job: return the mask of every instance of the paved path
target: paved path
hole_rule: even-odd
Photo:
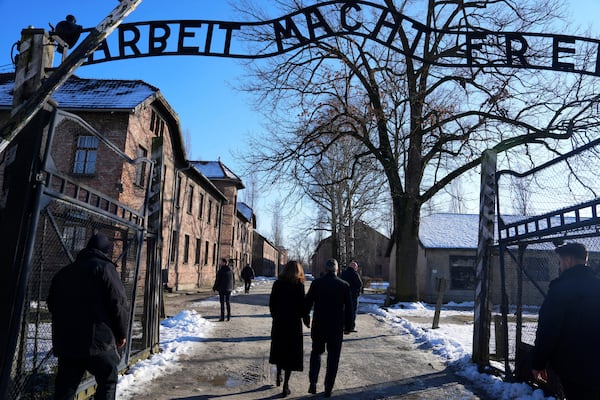
[[[279,398],[281,388],[275,386],[274,367],[268,363],[271,320],[267,306],[271,285],[263,284],[253,288],[250,294],[232,297],[232,320],[228,322],[218,322],[218,302],[211,299],[200,301],[191,296],[171,296],[167,298],[167,313],[171,315],[181,309],[195,309],[204,317],[215,322],[215,328],[207,339],[198,342],[193,353],[180,360],[182,370],[155,380],[146,389],[146,393],[136,394],[135,399],[161,400],[165,399],[192,400],[217,399],[238,400]],[[484,399],[472,391],[463,380],[452,373],[431,352],[418,350],[410,336],[400,336],[385,324],[368,314],[359,314],[357,321],[358,332],[345,336],[339,370],[332,398],[348,399]],[[304,346],[305,358],[305,372],[293,372],[290,383],[291,394],[288,398],[322,398],[325,356],[323,360],[317,395],[308,395],[308,361],[311,345],[309,331],[305,328]]]

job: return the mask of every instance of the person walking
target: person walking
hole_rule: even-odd
[[[246,294],[248,294],[251,286],[252,281],[255,277],[255,274],[253,268],[249,265],[251,264],[246,264],[246,266],[242,269],[241,274],[241,276],[244,281],[244,289]]]
[[[555,248],[559,261],[559,277],[551,282],[547,295],[539,311],[538,324],[532,358],[532,373],[535,380],[546,383],[548,379],[547,367],[551,367],[560,379],[567,400],[589,399],[600,399],[600,348],[595,344],[600,336],[600,280],[594,274],[593,270],[587,266],[588,251],[582,243],[571,242]]]
[[[356,319],[358,308],[358,301],[363,285],[363,283],[358,272],[359,267],[357,261],[351,261],[341,274],[340,278],[348,283],[350,287],[351,296],[352,300],[353,311],[350,332],[356,332]]]
[[[286,397],[290,394],[289,381],[292,371],[303,371],[303,342],[302,321],[308,327],[310,323],[310,318],[304,307],[305,288],[304,287],[305,277],[302,265],[297,261],[289,261],[284,267],[278,278],[273,284],[269,300],[269,307],[272,318],[271,342],[269,362],[276,365],[277,369],[276,384],[280,387],[282,370],[284,374],[282,397]]]
[[[305,299],[305,314],[314,308],[311,331],[312,345],[309,370],[309,393],[315,394],[317,390],[317,382],[320,370],[322,354],[327,350],[327,366],[324,385],[324,397],[330,397],[333,389],[338,368],[344,333],[350,333],[353,310],[349,284],[337,277],[338,265],[336,259],[330,259],[325,264],[326,273],[312,282]]]
[[[215,282],[213,286],[213,291],[217,291],[219,293],[220,309],[220,317],[219,321],[221,322],[225,320],[225,306],[227,311],[227,321],[230,321],[231,317],[231,308],[230,301],[231,293],[234,289],[235,281],[233,270],[228,264],[227,259],[222,258],[219,270],[217,272]]]
[[[75,398],[77,389],[86,370],[94,375],[97,385],[94,398],[98,400],[115,400],[120,358],[118,350],[126,345],[129,322],[129,307],[126,294],[115,265],[108,256],[111,244],[108,238],[101,233],[96,233],[89,240],[86,247],[78,253],[76,260],[58,271],[52,279],[46,303],[51,314],[53,351],[58,359],[58,368],[55,385],[55,400],[70,400]]]

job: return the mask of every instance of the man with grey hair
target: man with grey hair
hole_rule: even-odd
[[[326,274],[312,282],[305,299],[305,312],[308,313],[314,307],[311,330],[312,346],[309,371],[309,393],[316,394],[316,388],[321,362],[321,356],[327,349],[327,367],[324,385],[325,389],[324,396],[330,398],[338,369],[344,333],[349,333],[351,327],[353,310],[349,284],[337,277],[338,265],[336,259],[329,259],[325,266]]]

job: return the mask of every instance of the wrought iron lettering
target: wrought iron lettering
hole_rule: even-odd
[[[198,20],[181,20],[138,22],[120,25],[116,43],[103,42],[88,58],[86,64],[91,64],[122,59],[164,55],[195,55],[253,59],[271,57],[336,36],[356,36],[379,43],[410,58],[414,61],[442,67],[471,67],[482,68],[491,67],[524,68],[561,71],[600,76],[600,40],[571,36],[540,33],[445,30],[437,30],[383,5],[364,0],[328,0],[273,20],[253,22],[233,22]],[[244,40],[259,31],[262,48],[258,53],[248,53]],[[441,47],[434,49],[423,48],[426,35],[447,36],[453,40],[436,41]],[[373,19],[370,24],[365,18]]]

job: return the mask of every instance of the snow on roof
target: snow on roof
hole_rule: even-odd
[[[479,215],[475,214],[434,214],[421,218],[419,233],[419,238],[422,244],[426,248],[477,249],[478,237]]]
[[[156,94],[160,90],[140,80],[85,79],[72,76],[51,96],[58,104],[59,108],[66,109],[130,110],[136,107],[150,97]],[[11,107],[14,82],[14,74],[1,74],[0,79],[0,107]]]
[[[242,202],[238,202],[237,205],[237,209],[248,221],[252,221],[253,210],[246,204]]]
[[[462,214],[442,213],[426,216],[421,218],[419,233],[419,238],[424,248],[436,249],[477,249],[478,242],[479,220],[479,214]],[[600,252],[600,247],[595,238],[578,238],[576,241],[583,243],[589,251]],[[547,242],[539,243],[528,246],[529,249],[542,250],[552,250],[556,247],[549,241]],[[526,216],[501,216],[506,223],[510,223],[526,219]],[[574,217],[565,216],[565,223],[571,223],[575,221]],[[559,217],[552,217],[552,220],[561,218]],[[556,226],[553,222],[551,226]],[[575,241],[569,239],[566,241]]]
[[[189,161],[193,166],[208,178],[212,180],[229,180],[237,182],[241,185],[241,188],[243,188],[242,180],[232,171],[220,161]]]

